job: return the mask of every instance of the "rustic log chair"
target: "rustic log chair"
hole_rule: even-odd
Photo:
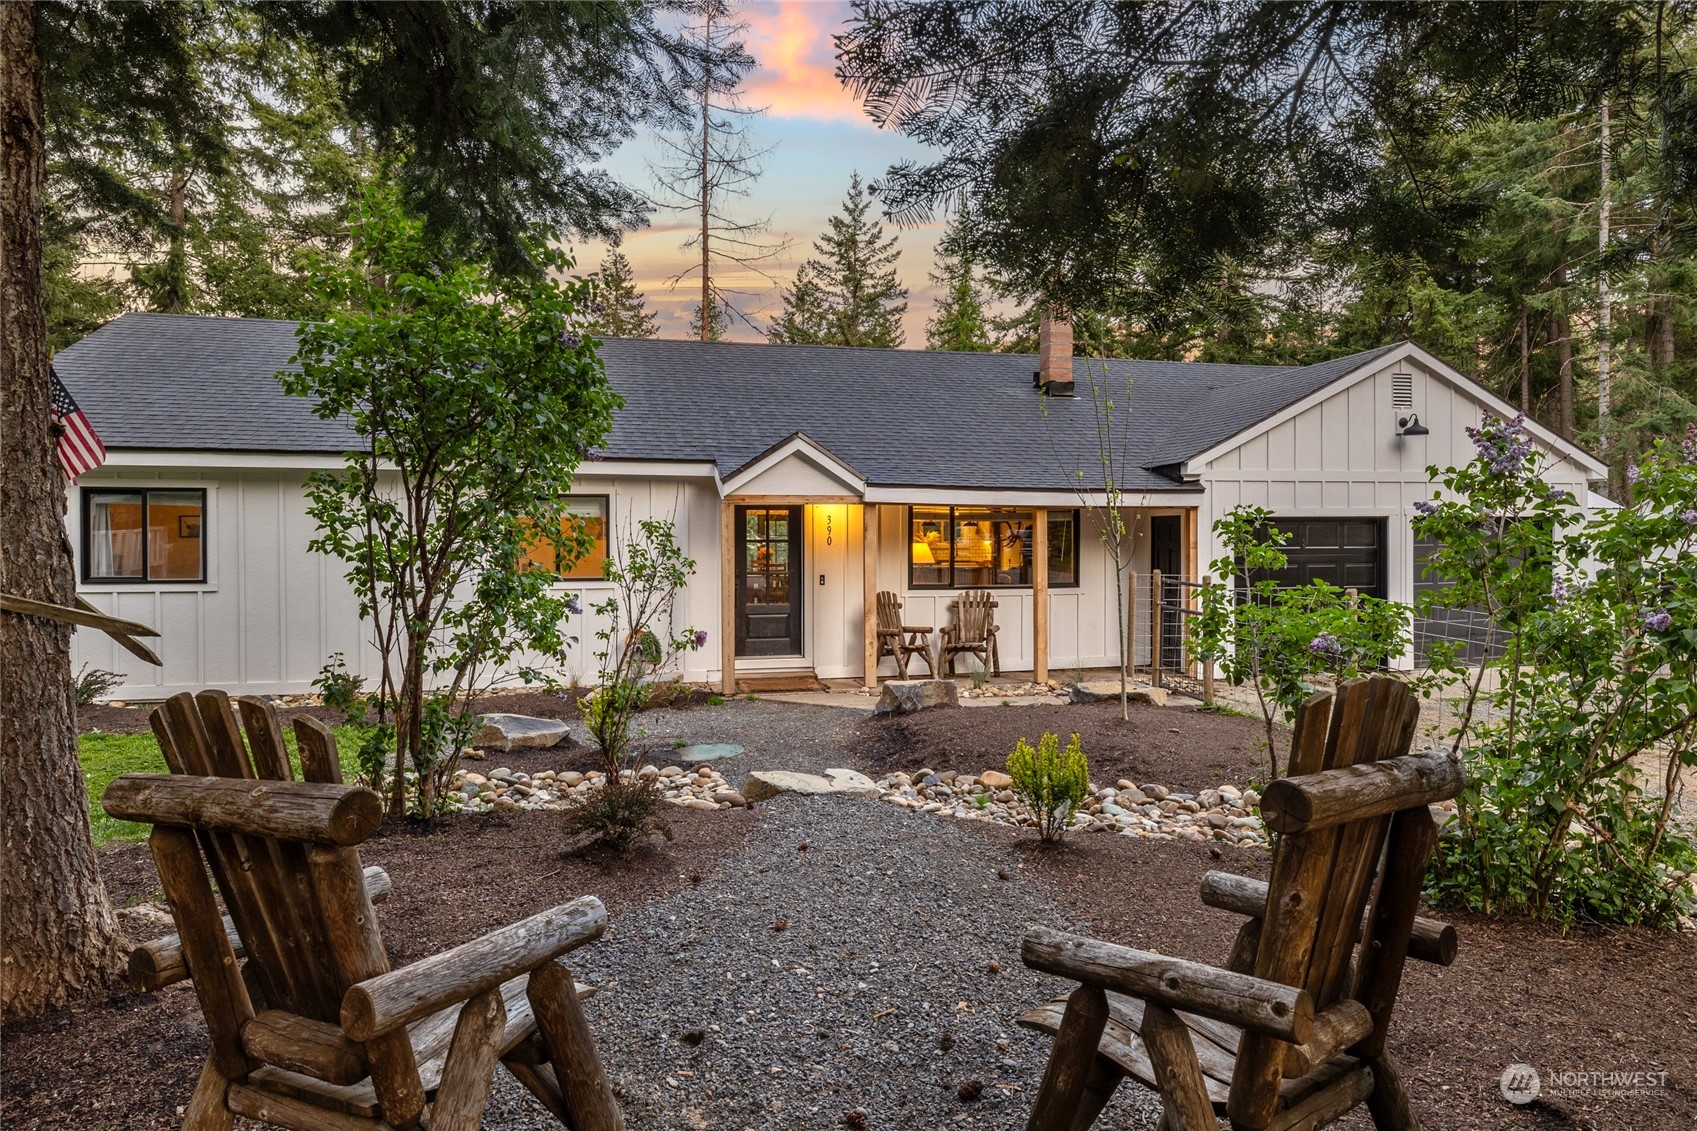
[[[304,781],[295,782],[273,707],[256,697],[239,700],[240,720],[224,692],[171,697],[150,719],[171,774],[127,774],[112,783],[102,801],[108,814],[155,825],[149,841],[178,933],[141,948],[131,961],[132,980],[149,989],[192,977],[212,1046],[183,1122],[186,1131],[230,1128],[236,1114],[295,1131],[401,1131],[426,1125],[433,1131],[478,1128],[498,1058],[563,1124],[581,1131],[622,1129],[623,1122],[578,1000],[583,995],[558,957],[600,936],[607,918],[600,900],[585,896],[398,970],[391,970],[370,904],[388,879],[379,869],[362,870],[357,848],[381,823],[381,800],[371,790],[342,785],[333,734],[310,717],[294,722]],[[220,921],[214,884],[229,914]]]
[[[1049,930],[1035,930],[1022,941],[1026,965],[1082,983],[1075,991],[1019,1018],[1021,1024],[1056,1035],[1027,1129],[1085,1131],[1126,1074],[1160,1091],[1164,1107],[1162,1131],[1215,1131],[1217,1112],[1247,1131],[1320,1127],[1365,1101],[1378,1129],[1418,1127],[1401,1071],[1385,1043],[1406,957],[1448,966],[1456,951],[1454,928],[1415,915],[1437,828],[1427,806],[1457,795],[1463,782],[1459,764],[1442,751],[1406,755],[1415,731],[1419,701],[1394,678],[1346,681],[1334,694],[1315,695],[1298,710],[1288,777],[1270,785],[1261,799],[1263,819],[1279,836],[1269,884],[1226,873],[1209,873],[1202,884],[1203,903],[1247,915],[1225,970]]]
[[[902,603],[894,592],[881,591],[876,594],[877,638],[876,661],[887,655],[895,658],[901,679],[907,679],[909,658],[916,655],[924,660],[931,678],[937,678],[937,669],[930,643],[931,626],[912,626],[904,624],[901,615]]]
[[[1001,673],[994,611],[998,604],[988,590],[969,590],[961,594],[953,603],[955,623],[941,628],[941,668],[952,674],[956,671],[955,660],[959,655],[974,655],[998,677]]]

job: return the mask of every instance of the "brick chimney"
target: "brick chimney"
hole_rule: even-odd
[[[1073,359],[1073,329],[1069,312],[1056,304],[1045,305],[1039,332],[1039,368],[1036,375],[1038,391],[1051,396],[1072,396],[1074,392]]]

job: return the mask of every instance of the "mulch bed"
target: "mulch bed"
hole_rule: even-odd
[[[755,816],[742,810],[702,813],[681,809],[667,817],[675,835],[627,857],[595,847],[568,857],[561,854],[561,817],[550,813],[448,818],[435,832],[389,831],[361,847],[363,861],[389,870],[394,894],[376,910],[394,964],[413,961],[583,894],[597,894],[610,909],[612,936],[623,910],[681,888],[739,850],[754,828]],[[0,1123],[9,1128],[132,1129],[178,1126],[206,1053],[206,1036],[193,988],[184,983],[150,996],[122,990],[105,1002],[6,1025],[0,1075]],[[117,906],[158,898],[158,883],[146,845],[126,842],[102,852],[103,875]]]
[[[1406,969],[1390,1040],[1412,1087],[1416,1108],[1428,1129],[1671,1128],[1697,1122],[1697,936],[1628,928],[1576,928],[1567,933],[1523,920],[1435,910],[1429,913],[1458,927],[1459,957],[1448,969],[1411,961]],[[1203,874],[1214,868],[1266,878],[1265,856],[1224,848],[1218,859],[1207,845],[1076,834],[1058,851],[1020,840],[1028,873],[1048,879],[1061,906],[1090,923],[1096,937],[1216,965],[1225,961],[1241,917],[1203,906],[1196,895]],[[1628,1089],[1587,1098],[1549,1096],[1552,1072],[1667,1072],[1666,1090]],[[1501,1072],[1513,1063],[1530,1064],[1544,1076],[1545,1096],[1522,1108],[1508,1104],[1499,1091]],[[972,823],[975,832],[1003,841],[1020,839],[1004,828]],[[1363,1113],[1337,1126],[1370,1128]]]
[[[1192,791],[1225,783],[1243,787],[1267,777],[1267,759],[1261,748],[1265,733],[1260,720],[1188,709],[1166,709],[1138,704],[1129,705],[1129,721],[1122,721],[1117,702],[1080,705],[1033,705],[932,710],[864,722],[860,729],[862,769],[874,774],[930,768],[972,772],[1002,768],[1020,737],[1035,745],[1045,731],[1059,734],[1063,743],[1077,731],[1095,783],[1110,784],[1124,777],[1140,785],[1153,781],[1175,790]]]

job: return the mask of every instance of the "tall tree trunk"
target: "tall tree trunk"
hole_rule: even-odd
[[[1522,305],[1520,320],[1520,340],[1521,352],[1519,376],[1520,380],[1520,409],[1522,413],[1530,414],[1531,408],[1529,363],[1530,359],[1529,332],[1529,319],[1527,309]]]
[[[1575,429],[1573,359],[1570,317],[1563,302],[1561,309],[1550,316],[1549,341],[1558,348],[1558,430],[1565,439],[1573,439]],[[1564,291],[1567,284],[1567,270],[1565,263],[1555,269],[1551,278],[1558,289]]]
[[[4,903],[0,965],[0,1006],[7,1016],[27,1015],[64,1004],[72,995],[108,984],[121,968],[117,930],[92,843],[86,787],[78,764],[68,625],[39,618],[0,613],[0,827],[0,896]],[[0,591],[63,605],[75,600],[71,550],[64,526],[65,488],[52,429],[44,302],[42,223],[45,166],[43,84],[37,4],[0,3],[0,403],[4,465],[0,470]]]
[[[710,64],[704,64],[701,104],[702,115],[700,185],[700,237],[702,288],[700,314],[700,341],[710,341],[714,336],[713,330],[710,244],[711,196],[710,170],[711,166],[710,137],[711,92],[712,70]],[[703,43],[707,52],[712,53],[712,4],[705,8]]]
[[[1598,237],[1599,271],[1599,313],[1597,342],[1598,354],[1598,416],[1599,450],[1606,454],[1609,446],[1611,379],[1611,311],[1612,305],[1611,282],[1607,260],[1611,218],[1610,179],[1611,152],[1610,105],[1606,92],[1601,99],[1599,219]]]

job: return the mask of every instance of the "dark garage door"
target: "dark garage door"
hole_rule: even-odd
[[[1385,519],[1336,519],[1275,517],[1274,527],[1290,536],[1282,549],[1288,560],[1287,568],[1270,575],[1282,585],[1297,586],[1319,579],[1344,589],[1355,588],[1360,595],[1381,598],[1385,596],[1384,552],[1386,524]]]

